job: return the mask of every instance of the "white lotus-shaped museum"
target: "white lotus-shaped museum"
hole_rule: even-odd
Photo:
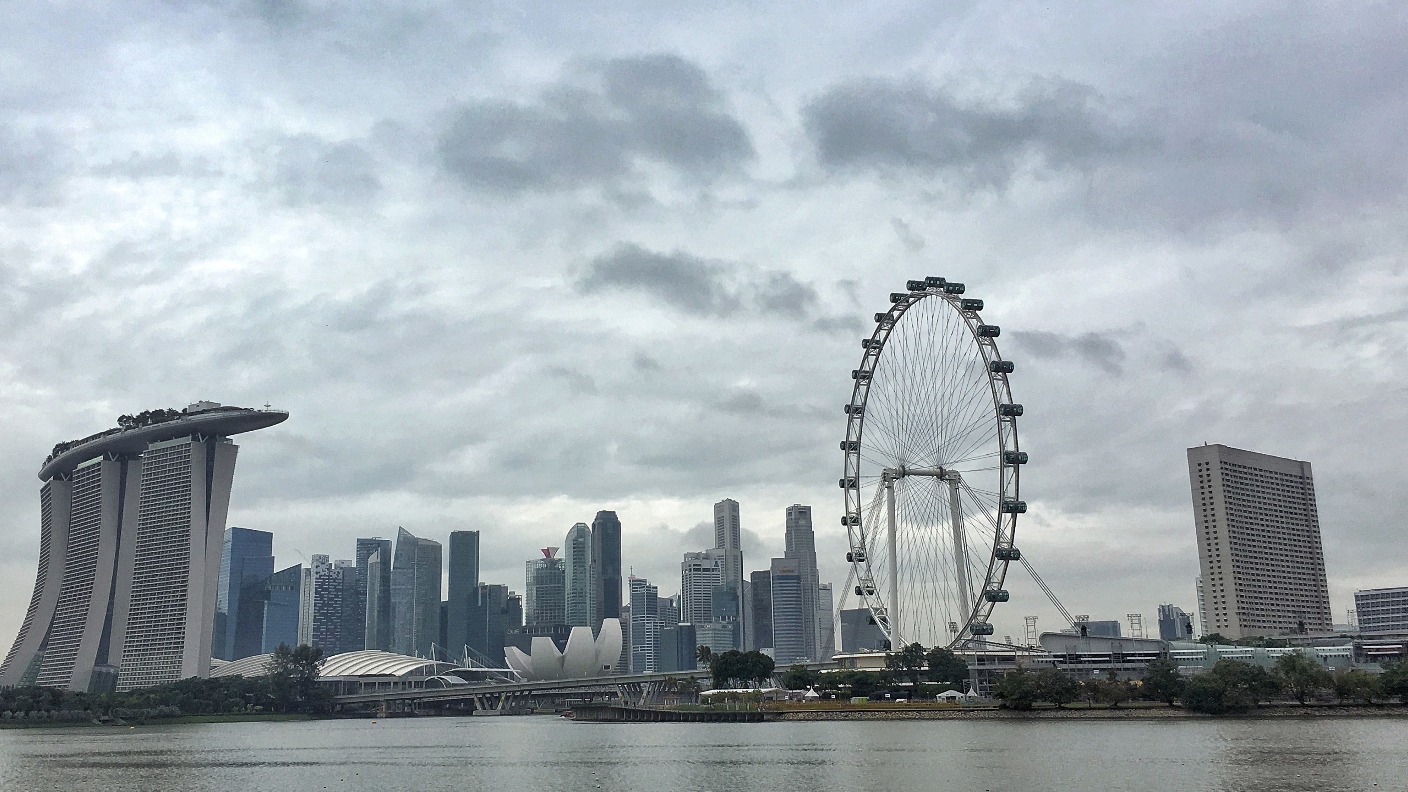
[[[590,627],[580,626],[571,628],[564,651],[559,651],[551,638],[537,635],[531,639],[530,653],[526,654],[516,647],[505,647],[505,658],[508,666],[528,681],[590,678],[609,675],[619,658],[623,642],[622,628],[619,619],[609,618],[602,621],[600,629],[595,638]]]

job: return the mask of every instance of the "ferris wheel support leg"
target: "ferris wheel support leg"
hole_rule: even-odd
[[[888,601],[888,619],[890,626],[891,649],[896,652],[900,647],[900,614],[898,588],[897,529],[895,507],[894,479],[889,479],[886,483],[887,515],[888,571],[889,584]]]
[[[961,478],[956,471],[947,471],[944,477],[949,488],[951,518],[957,582],[959,589],[960,600],[958,614],[966,614],[973,608],[974,602],[972,591],[971,569],[968,558],[963,524],[961,503],[959,499]]]

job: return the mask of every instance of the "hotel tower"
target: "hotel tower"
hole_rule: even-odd
[[[229,407],[201,401],[183,410],[157,410],[119,418],[119,427],[57,446],[39,471],[41,524],[39,564],[34,590],[18,636],[0,667],[0,686],[35,684],[78,691],[124,691],[208,674],[223,540],[237,450],[228,436],[271,426],[287,419],[287,412]]]

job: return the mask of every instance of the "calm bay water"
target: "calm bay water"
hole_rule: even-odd
[[[552,717],[523,717],[224,724],[159,727],[0,730],[0,789],[5,792],[136,791],[350,790],[464,791],[602,790],[642,792],[762,790],[820,792],[827,790],[1078,790],[1400,790],[1408,788],[1408,718],[1084,721],[919,721],[738,724],[578,724]]]

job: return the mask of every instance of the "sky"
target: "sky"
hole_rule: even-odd
[[[53,444],[113,427],[117,415],[205,400],[289,410],[287,423],[242,437],[229,524],[272,531],[280,567],[317,552],[350,559],[356,537],[481,531],[483,579],[522,588],[523,562],[602,508],[621,515],[625,566],[674,593],[681,553],[711,545],[713,502],[740,501],[748,570],[782,553],[785,506],[813,505],[822,580],[845,582],[840,440],[861,338],[907,279],[933,274],[964,282],[1002,333],[1026,452],[1017,543],[1071,612],[1121,620],[1169,601],[1193,612],[1197,558],[1184,449],[1209,441],[1312,462],[1334,614],[1342,622],[1357,588],[1408,585],[1404,446],[1408,441],[1408,222],[1408,11],[1400,4],[1132,3],[610,3],[592,4],[301,2],[90,4],[9,3],[0,42],[0,643],[19,630],[38,553],[38,467]],[[1017,569],[993,618],[997,635],[1021,636],[1027,614],[1044,630],[1063,626],[1037,587]]]

